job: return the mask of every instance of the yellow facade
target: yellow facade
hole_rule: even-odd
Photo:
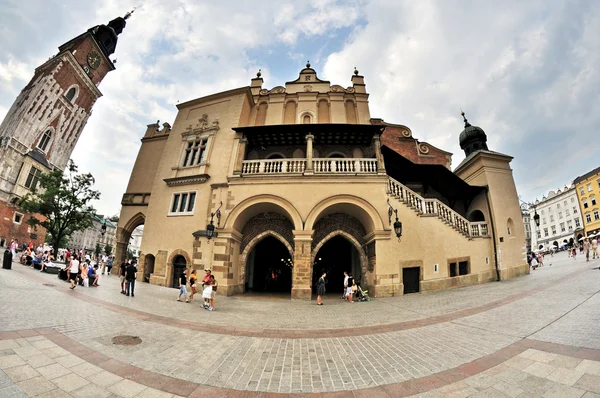
[[[211,269],[219,282],[219,294],[238,294],[247,291],[261,266],[257,246],[268,237],[276,239],[290,260],[292,298],[309,299],[312,295],[314,275],[318,271],[321,251],[332,239],[341,237],[351,245],[351,252],[346,266],[374,296],[403,295],[410,276],[418,291],[435,290],[495,280],[498,273],[503,279],[529,272],[524,255],[524,231],[508,156],[477,154],[457,171],[458,176],[471,184],[490,187],[473,199],[451,208],[452,201],[430,193],[423,196],[388,176],[381,150],[381,126],[372,124],[364,78],[355,71],[348,88],[320,80],[314,70],[307,65],[295,80],[269,90],[262,87],[263,79],[259,76],[248,86],[200,98],[178,105],[178,113],[173,125],[148,125],[123,201],[117,236],[117,258],[123,258],[132,231],[138,225],[145,224],[139,265],[145,281],[164,286],[175,286],[180,268]],[[394,233],[390,205],[404,225],[400,240]],[[207,225],[212,221],[219,236],[209,240],[206,236]],[[475,211],[483,213],[484,221],[469,222],[466,218]]]
[[[585,236],[589,236],[592,232],[600,233],[600,168],[597,168],[586,174],[575,179],[574,184],[575,185],[582,214],[584,226]]]

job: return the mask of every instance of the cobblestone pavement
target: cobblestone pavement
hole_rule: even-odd
[[[100,288],[78,288],[72,293],[56,276],[39,273],[15,263],[12,271],[0,269],[0,397],[48,394],[43,396],[212,396],[235,396],[243,391],[283,393],[322,393],[338,391],[343,396],[376,396],[406,396],[424,391],[431,396],[581,396],[593,393],[597,366],[584,361],[600,360],[600,333],[597,329],[600,282],[599,261],[588,262],[556,256],[530,275],[512,280],[447,291],[373,300],[367,303],[346,303],[338,299],[327,300],[321,308],[309,302],[218,297],[218,312],[200,310],[198,303],[176,303],[177,290],[139,284],[135,298],[120,295],[116,276],[103,277]],[[492,371],[509,367],[504,361],[528,355],[524,348],[518,353],[511,348],[525,341],[540,341],[591,350],[590,358],[577,358],[577,350],[554,364],[539,373],[518,369],[526,378],[514,382],[496,378]],[[456,370],[488,357],[508,352],[493,367]],[[112,345],[112,338],[118,335],[140,336],[143,343],[133,346]],[[562,382],[547,377],[560,378],[580,365],[579,371],[568,374],[575,389],[562,394]],[[48,335],[16,336],[9,331],[45,330]],[[470,385],[483,376],[495,378],[496,383],[485,387]],[[532,381],[532,385],[544,384],[549,389],[534,392],[525,381],[529,376],[544,379]],[[443,378],[447,372],[458,372],[462,377]],[[361,330],[358,335],[344,335],[344,330]],[[169,378],[165,385],[155,382],[162,377]],[[116,382],[102,385],[104,377]]]

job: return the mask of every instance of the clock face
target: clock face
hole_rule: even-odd
[[[91,68],[95,69],[100,65],[101,61],[101,57],[99,53],[95,51],[93,51],[88,54],[87,60],[88,64]]]

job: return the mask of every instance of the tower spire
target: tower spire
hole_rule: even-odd
[[[134,7],[130,12],[127,12],[123,18],[124,19],[126,20],[131,17],[131,16],[135,11],[138,7]]]
[[[461,114],[463,118],[463,120],[465,124],[466,125],[463,127],[467,128],[465,127],[469,127],[471,126],[467,119],[466,119],[464,111],[463,112],[461,108]]]

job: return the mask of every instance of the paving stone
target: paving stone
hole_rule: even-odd
[[[37,368],[36,370],[44,377],[49,380],[69,374],[71,371],[58,363],[53,364]]]
[[[510,368],[504,370],[495,376],[493,376],[497,379],[513,385],[515,385],[529,377],[527,373],[514,369]]]
[[[571,386],[585,374],[580,371],[562,368],[557,368],[553,373],[549,374],[546,378],[553,381],[570,386]]]
[[[22,358],[25,358],[33,356],[39,355],[42,353],[38,349],[32,346],[25,346],[27,347],[23,347],[13,348],[13,349],[17,355],[18,355]]]
[[[542,378],[546,377],[557,369],[556,367],[540,362],[535,362],[522,370],[525,372]]]
[[[600,362],[587,360],[583,360],[574,370],[595,375],[600,376]]]
[[[33,347],[39,350],[58,347],[57,346],[54,342],[53,342],[44,338],[43,336],[38,336],[42,339],[35,341],[31,343]]]
[[[22,366],[12,367],[4,370],[4,372],[8,376],[15,382],[17,382],[40,376],[40,375],[35,369],[28,365],[24,365]]]
[[[4,370],[12,367],[25,365],[26,363],[22,358],[15,354],[13,355],[9,355],[1,357],[0,358],[0,369]]]
[[[98,374],[103,371],[103,369],[89,363],[85,362],[83,363],[69,368],[72,372],[82,377],[87,378],[94,375]]]
[[[17,342],[11,339],[12,340],[0,340],[0,350],[4,350],[8,349],[19,348],[20,346]]]
[[[170,398],[174,396],[172,394],[161,391],[151,388],[147,388],[135,396],[135,398]]]
[[[505,365],[514,369],[521,370],[531,365],[537,361],[534,361],[534,360],[526,358],[520,356],[516,356],[512,358],[511,358],[504,362],[504,366]]]
[[[533,349],[529,349],[518,355],[521,357],[525,358],[539,362],[548,363],[557,358],[557,354],[552,353],[548,353],[543,351]]]
[[[107,371],[104,370],[92,377],[91,378],[92,383],[107,388],[123,380],[123,378]]]
[[[582,397],[583,398],[600,398],[600,394],[598,394],[590,392],[586,392]]]
[[[71,372],[70,374],[52,379],[52,383],[56,384],[59,388],[65,391],[70,392],[77,389],[82,387],[90,383],[90,382],[83,378]]]
[[[510,396],[494,388],[489,388],[484,390],[483,390],[469,396],[469,397],[476,398],[506,398]]]
[[[113,394],[104,388],[94,384],[88,384],[80,388],[70,392],[73,397],[82,398],[105,398]]]
[[[514,398],[522,394],[524,391],[521,389],[505,382],[502,381],[493,385],[493,388],[498,390],[506,395]]]
[[[0,387],[0,397],[5,398],[26,398],[27,396],[19,387],[15,385],[11,385],[11,386],[4,387]]]
[[[579,398],[583,396],[586,392],[586,391],[579,389],[571,387],[565,386],[556,386],[549,390],[543,394],[543,398]]]
[[[74,355],[70,354],[69,355],[58,357],[54,359],[56,363],[60,364],[66,368],[71,368],[80,364],[86,363],[86,361]]]
[[[25,380],[17,383],[17,386],[26,394],[30,396],[35,396],[57,389],[56,385],[55,385],[42,376],[36,378]]]
[[[486,390],[499,382],[496,379],[490,376],[483,374],[478,374],[478,375],[465,379],[464,382],[469,385],[479,390]]]
[[[600,394],[600,376],[588,374],[584,374],[573,386],[574,387],[582,389],[587,391],[596,393]]]
[[[60,389],[57,389],[50,391],[37,396],[35,397],[38,398],[68,398],[72,397],[72,395],[65,391]]]
[[[134,397],[140,393],[147,388],[146,386],[139,384],[129,380],[122,380],[108,388],[109,391],[119,396],[126,398],[130,398]]]
[[[575,369],[582,361],[582,359],[570,357],[562,355],[556,355],[558,356],[547,364],[561,368],[570,369]]]
[[[55,362],[55,361],[44,354],[39,354],[41,355],[32,356],[25,359],[28,365],[29,365],[34,368],[36,368],[52,364],[56,363]]]

